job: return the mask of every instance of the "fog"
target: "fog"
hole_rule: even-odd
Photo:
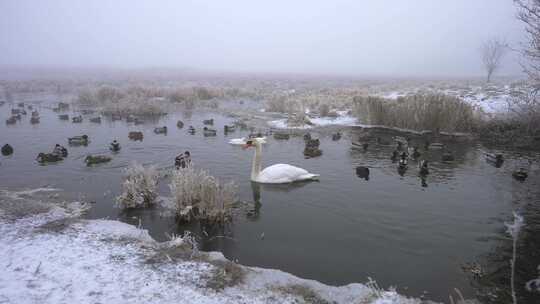
[[[479,48],[482,42],[494,35],[503,38],[515,48],[524,40],[523,27],[515,17],[516,11],[511,0],[464,0],[442,1],[423,0],[407,1],[396,0],[374,1],[317,1],[311,0],[289,1],[277,0],[264,2],[251,0],[215,1],[19,1],[0,1],[0,65],[19,66],[94,67],[146,67],[191,68],[213,71],[303,73],[358,75],[421,76],[478,76],[483,74]],[[517,75],[521,70],[516,55],[510,51],[504,59],[499,75]]]

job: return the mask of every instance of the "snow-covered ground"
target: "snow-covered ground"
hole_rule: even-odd
[[[406,298],[392,291],[384,291],[361,284],[351,284],[339,287],[328,286],[315,281],[301,279],[281,271],[236,265],[242,274],[237,282],[222,289],[213,288],[212,284],[231,275],[232,269],[220,266],[229,262],[219,253],[195,253],[184,239],[176,238],[166,243],[159,243],[150,237],[147,231],[121,222],[109,220],[84,220],[79,217],[89,206],[83,203],[46,203],[50,189],[39,189],[34,191],[16,192],[0,191],[0,264],[2,274],[0,278],[0,303],[313,303],[420,303],[420,300]]]

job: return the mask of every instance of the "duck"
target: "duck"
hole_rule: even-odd
[[[58,116],[60,120],[69,120],[69,115],[67,114],[61,114]]]
[[[3,156],[8,156],[12,154],[14,150],[12,146],[8,144],[5,144],[3,147],[2,145],[1,152]]]
[[[406,153],[404,152],[403,152],[400,157],[400,159],[398,163],[398,168],[402,169],[406,169],[408,166],[408,157]]]
[[[167,127],[165,126],[161,127],[158,127],[154,129],[154,133],[157,134],[166,134],[167,132]]]
[[[234,132],[236,128],[235,127],[234,125],[225,125],[224,128],[224,132],[227,133]]]
[[[81,113],[84,115],[89,115],[95,113],[95,111],[91,109],[85,109],[81,110]]]
[[[72,122],[75,123],[82,123],[83,119],[81,115],[73,117],[72,118]]]
[[[332,140],[334,141],[338,141],[340,140],[342,135],[341,136],[341,132],[337,132],[337,133],[332,134]]]
[[[312,138],[310,133],[309,132],[303,135],[303,137],[304,141],[308,141],[312,139],[310,138]]]
[[[130,133],[129,131],[128,138],[131,140],[133,140],[138,141],[136,140],[142,141],[143,139],[143,133],[139,131],[131,131]]]
[[[178,120],[176,125],[178,126],[176,127],[180,129],[184,127],[184,123],[180,120]]]
[[[134,124],[137,125],[144,124],[144,120],[141,118],[135,118],[134,120]]]
[[[16,104],[18,105],[16,106],[23,108],[24,108],[25,104],[24,102],[20,102]]]
[[[37,111],[32,111],[31,116],[34,117],[39,117],[39,112]]]
[[[488,162],[494,164],[497,168],[501,167],[504,161],[503,155],[501,154],[495,154],[485,153],[487,163]]]
[[[311,173],[304,169],[287,164],[276,164],[261,170],[262,152],[262,142],[258,139],[249,139],[244,147],[245,149],[253,147],[255,148],[255,152],[252,164],[251,174],[250,178],[252,182],[267,184],[282,184],[303,181],[313,181],[319,179],[320,175]]]
[[[105,163],[111,161],[111,158],[107,156],[101,155],[89,155],[85,158],[85,162],[87,166],[91,166],[96,164]]]
[[[18,120],[16,116],[11,116],[10,118],[6,119],[6,124],[8,125],[15,124],[17,121]]]
[[[273,135],[274,139],[279,140],[288,140],[290,138],[290,134],[282,132],[275,132]]]
[[[90,118],[90,122],[95,123],[101,123],[101,117],[92,117],[94,118]]]
[[[216,136],[217,133],[216,130],[208,128],[209,127],[204,127],[203,130],[203,135],[206,136]]]
[[[36,159],[39,163],[56,162],[63,160],[63,157],[59,155],[51,153],[39,153]]]
[[[520,169],[513,172],[512,175],[516,180],[523,181],[528,177],[528,173],[524,168],[520,168]]]
[[[455,158],[452,152],[448,151],[444,151],[446,152],[443,152],[442,157],[441,155],[442,161],[451,162],[449,161],[454,161],[455,159]]]
[[[89,139],[87,135],[84,135],[80,136],[76,136],[69,138],[68,139],[68,143],[71,145],[87,145],[89,141]]]
[[[54,149],[53,150],[52,154],[55,154],[60,156],[64,158],[68,156],[68,150],[64,147],[59,144],[56,144]]]
[[[355,168],[356,174],[359,178],[364,178],[366,181],[369,180],[369,176],[370,172],[369,168],[364,166],[359,166]]]
[[[30,120],[30,123],[33,124],[38,124],[40,121],[40,117],[38,116],[32,116]]]
[[[14,115],[21,114],[21,110],[16,108],[12,109],[11,110],[11,114]]]
[[[429,174],[428,161],[426,160],[421,160],[419,163],[420,176],[421,175],[427,175]]]
[[[317,157],[322,155],[322,150],[319,149],[318,146],[306,146],[303,153],[306,158],[310,158]]]
[[[213,125],[214,123],[214,119],[206,119],[208,120],[203,120],[203,124],[206,125]]]
[[[58,104],[58,108],[64,110],[69,109],[69,105],[68,103],[60,102]]]
[[[121,147],[120,148],[120,144],[117,140],[113,140],[113,141],[110,145],[110,147],[109,147],[111,151],[116,152],[120,151]]]
[[[192,126],[189,126],[188,130],[188,134],[189,133],[192,135],[196,133],[196,129]]]

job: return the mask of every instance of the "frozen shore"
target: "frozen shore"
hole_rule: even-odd
[[[338,287],[328,286],[315,281],[302,279],[278,270],[242,266],[228,261],[219,253],[201,253],[192,250],[190,243],[179,237],[164,243],[160,243],[151,238],[146,230],[113,220],[87,220],[79,218],[89,206],[83,203],[52,203],[47,200],[52,189],[38,189],[33,191],[16,192],[0,191],[0,256],[2,275],[0,279],[0,303],[326,303],[421,303],[418,299],[407,298],[392,291],[383,291],[372,285],[354,284]]]

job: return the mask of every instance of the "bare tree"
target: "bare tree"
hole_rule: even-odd
[[[533,82],[535,86],[536,91],[540,90],[540,0],[514,0],[518,8],[518,19],[524,23],[528,39],[522,50],[522,53],[527,60],[527,62],[522,64],[526,73]]]
[[[481,47],[482,57],[483,63],[487,73],[487,82],[490,82],[492,76],[495,71],[499,68],[501,60],[506,50],[506,43],[497,38],[492,38],[483,43],[482,48]]]

